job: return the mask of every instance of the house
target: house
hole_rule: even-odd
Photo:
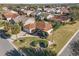
[[[46,12],[50,12],[51,10],[51,8],[44,8],[45,13]]]
[[[47,17],[47,19],[50,19],[55,16],[51,14],[50,13]]]
[[[24,31],[28,32],[29,33],[33,33],[33,32],[36,28],[36,24],[35,23],[31,23],[24,26]]]
[[[15,22],[19,23],[20,22],[25,23],[25,21],[29,18],[24,15],[20,15],[15,18],[14,19]]]
[[[51,23],[43,21],[39,21],[37,22],[36,23],[36,28],[46,32],[49,34],[52,32],[50,31],[54,31],[53,30]]]
[[[4,18],[9,21],[10,20],[16,18],[19,14],[17,12],[13,11],[5,11],[3,14]]]
[[[30,16],[34,11],[29,10],[21,9],[22,12],[28,16]]]
[[[62,7],[61,10],[61,14],[63,14],[70,13],[69,8],[70,7],[66,8],[68,7]]]
[[[41,10],[43,9],[38,7],[37,10],[39,11],[43,11]]]
[[[35,18],[31,17],[32,18],[28,18],[25,22],[23,26],[24,30],[25,31],[29,33],[31,33],[36,29]]]
[[[67,16],[61,15],[56,15],[49,20],[52,20],[62,22],[69,22],[70,20],[71,19]]]
[[[5,11],[9,10],[8,7],[4,7],[2,8],[4,12]]]
[[[33,23],[35,22],[35,18],[34,17],[31,17],[27,18],[27,19],[24,24],[24,26],[28,24]]]

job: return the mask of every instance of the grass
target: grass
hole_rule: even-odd
[[[18,49],[22,50],[25,54],[27,54],[28,56],[55,56],[57,54],[46,46],[48,46],[48,41],[47,40],[41,39],[40,38],[36,38],[36,37],[26,37],[26,38],[20,38],[24,40],[18,40],[18,39],[13,42],[18,47]],[[33,44],[29,44],[33,42],[36,44],[33,46]],[[40,43],[44,43],[44,45],[40,45]],[[43,47],[43,48],[42,48]],[[42,49],[41,48],[42,48]]]
[[[27,38],[22,38],[22,41],[16,40],[13,42],[18,48],[25,47],[30,47],[31,45],[29,44],[33,41],[40,40],[40,38],[32,37],[25,37]]]
[[[5,21],[0,19],[0,27],[4,26],[5,22]]]
[[[56,42],[57,46],[55,49],[56,52],[58,53],[68,41],[72,36],[79,28],[79,21],[76,21],[76,23],[71,25],[72,24],[67,24],[61,27],[55,31],[54,30],[53,34],[48,37],[48,40],[52,40],[50,41],[54,40]],[[52,47],[51,45],[50,47]]]

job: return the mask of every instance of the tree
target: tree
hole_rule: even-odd
[[[39,43],[40,47],[47,48],[48,46],[48,41],[46,40],[40,40]]]
[[[21,31],[21,27],[17,24],[15,24],[11,26],[11,34],[15,34],[17,38],[17,34]]]
[[[9,31],[11,28],[11,24],[9,22],[5,22],[4,25],[4,27],[5,31]]]
[[[5,22],[6,21],[0,20],[0,27],[4,26]]]
[[[23,30],[23,23],[21,22],[19,22],[20,27],[21,25],[21,30]]]
[[[34,47],[37,47],[39,41],[37,40],[35,40],[31,42],[30,45]]]
[[[37,29],[37,35],[41,38],[47,38],[48,37],[48,33],[39,29]]]
[[[26,55],[31,56],[56,56],[56,52],[55,51],[51,51],[51,50],[47,48],[47,49],[38,48],[28,47],[29,48],[22,47],[24,48],[20,48]]]

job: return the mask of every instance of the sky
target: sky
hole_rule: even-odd
[[[35,3],[39,4],[38,3],[42,4],[43,2],[43,4],[48,3],[48,4],[51,3],[79,3],[79,0],[0,0],[0,3],[21,3],[26,4],[24,3],[33,4],[37,4]]]

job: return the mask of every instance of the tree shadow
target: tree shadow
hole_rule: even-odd
[[[28,56],[56,56],[56,52],[54,51],[52,51],[49,49],[37,48],[30,47],[26,48],[25,47],[20,49]]]
[[[0,29],[0,37],[4,39],[5,39],[12,37],[8,34],[7,34],[5,30]]]
[[[6,53],[5,54],[5,55],[10,56],[22,56],[17,50],[13,49],[14,50],[11,50]]]

